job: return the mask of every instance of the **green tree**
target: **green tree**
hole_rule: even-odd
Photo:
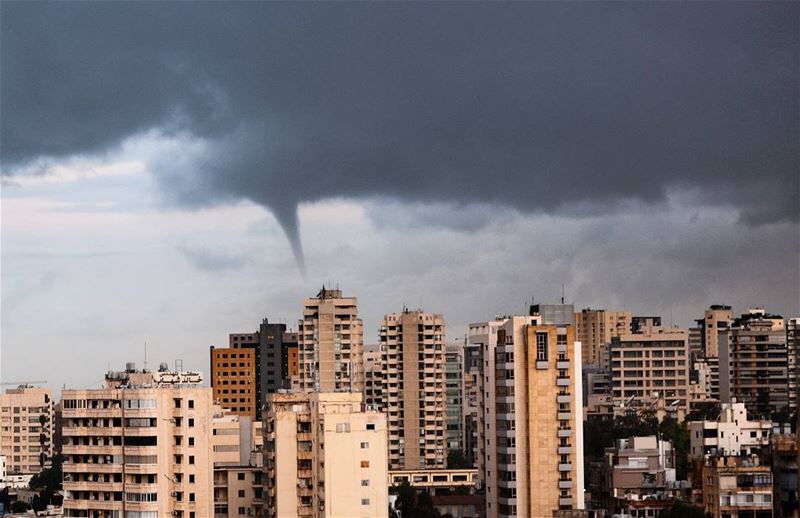
[[[670,441],[674,449],[676,460],[676,479],[686,481],[689,467],[690,433],[686,422],[679,423],[674,419],[669,417],[665,417],[659,428],[661,439]]]
[[[433,505],[430,495],[424,490],[418,491],[406,481],[397,487],[397,499],[395,503],[395,508],[401,518],[440,518],[441,516],[437,509]],[[391,513],[395,516],[397,514]]]
[[[451,469],[464,469],[472,467],[467,460],[463,450],[459,449],[450,449],[448,452],[447,463],[447,467]]]
[[[662,518],[705,518],[705,514],[702,508],[691,505],[687,503],[678,501],[673,504],[671,508],[663,510],[659,516]]]

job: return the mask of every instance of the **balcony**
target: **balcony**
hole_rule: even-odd
[[[574,483],[570,480],[559,480],[559,484],[558,485],[559,489],[571,489]]]
[[[560,446],[558,449],[558,454],[571,454],[572,452],[572,447],[570,446]]]
[[[572,435],[572,430],[568,428],[564,429],[559,429],[557,432],[557,437],[562,438],[567,437],[571,437]]]
[[[569,463],[560,463],[558,466],[558,471],[561,472],[565,472],[572,471],[573,467],[573,464]]]
[[[121,473],[123,465],[109,463],[105,464],[95,463],[79,463],[65,462],[63,465],[63,469],[64,473]]]

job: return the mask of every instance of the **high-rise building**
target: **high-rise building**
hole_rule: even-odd
[[[156,518],[171,516],[190,518],[213,516],[212,447],[212,393],[210,388],[200,386],[203,377],[198,373],[169,371],[164,363],[158,372],[137,371],[131,362],[123,372],[109,372],[105,379],[105,388],[62,391],[64,475],[64,517],[119,517]]]
[[[463,412],[464,406],[464,348],[462,343],[446,344],[445,352],[446,398],[446,424],[447,428],[446,441],[446,449],[451,450],[459,450],[464,451],[464,416]]]
[[[782,317],[769,314],[760,308],[753,308],[733,321],[728,332],[719,334],[720,400],[727,403],[735,400],[744,403],[748,411],[766,417],[772,412],[783,409],[789,405],[789,394],[787,334]]]
[[[666,328],[656,324],[654,320],[639,321],[637,332],[613,338],[610,350],[610,363],[612,397],[615,403],[627,406],[647,406],[662,398],[667,408],[688,410],[689,365],[688,334],[686,330],[674,327]]]
[[[6,471],[10,474],[34,474],[49,466],[54,453],[53,432],[54,406],[50,389],[23,385],[16,388],[6,390],[5,394],[0,394],[0,454],[6,458]]]
[[[788,368],[788,398],[790,408],[797,408],[800,401],[800,317],[787,320],[786,327],[787,358]],[[797,418],[800,419],[800,414]]]
[[[575,322],[577,338],[582,344],[583,360],[584,365],[593,365],[606,367],[601,348],[610,344],[612,337],[630,333],[632,313],[628,311],[616,311],[585,309],[575,313]]]
[[[400,313],[387,314],[381,322],[380,337],[384,383],[383,389],[384,403],[382,407],[387,416],[389,435],[389,470],[432,468],[445,468],[447,459],[446,436],[446,413],[447,409],[444,335],[445,331],[443,315],[416,311],[405,310]]]
[[[484,370],[479,385],[484,396],[480,440],[487,516],[552,516],[554,511],[584,508],[583,469],[581,346],[575,339],[575,326],[568,324],[541,324],[543,316],[532,310],[533,315],[509,317],[482,325],[471,325],[470,341],[483,344]]]
[[[773,480],[770,466],[762,464],[758,456],[745,457],[741,456],[710,456],[704,459],[699,479],[702,484],[702,495],[703,507],[708,516],[738,518],[752,517],[757,518],[770,518],[774,516],[773,511]]]
[[[701,347],[704,356],[711,357],[719,357],[719,347],[718,336],[720,331],[724,332],[728,329],[733,318],[732,310],[730,306],[722,305],[712,305],[704,312],[704,318],[696,320],[697,325],[701,330]]]
[[[306,517],[331,517],[352,518],[384,517],[388,516],[387,459],[387,432],[385,414],[374,410],[364,410],[359,393],[281,393],[271,395],[265,418],[265,515],[271,518],[287,516]]]
[[[470,325],[469,333],[464,350],[464,397],[463,401],[464,429],[464,446],[465,456],[470,465],[478,467],[480,458],[480,450],[479,434],[483,417],[483,395],[479,384],[483,374],[483,345],[489,341],[489,322]],[[480,469],[478,476],[483,477]]]
[[[364,374],[365,378],[364,403],[371,408],[384,411],[385,400],[383,391],[384,377],[382,363],[383,359],[380,345],[374,344],[364,345]]]
[[[214,485],[214,518],[231,518],[241,516],[263,517],[263,466],[262,449],[263,443],[262,422],[253,420],[248,416],[235,415],[216,406],[214,410],[212,442],[213,450]]]
[[[298,388],[303,391],[332,392],[362,392],[364,380],[363,363],[363,322],[358,318],[357,299],[353,297],[343,297],[340,289],[327,289],[323,287],[315,298],[305,299],[303,318],[299,323],[298,332],[298,359],[299,363]]]
[[[233,333],[229,335],[229,346],[225,348],[210,347],[211,365],[211,384],[214,391],[214,398],[220,406],[237,414],[260,419],[267,395],[281,389],[291,389],[291,377],[297,374],[297,333],[287,331],[284,323],[270,323],[265,317],[258,330],[252,333]]]

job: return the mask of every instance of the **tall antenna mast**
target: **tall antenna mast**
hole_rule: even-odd
[[[561,304],[563,305],[565,301],[565,286],[563,282],[562,285],[562,289]]]
[[[143,371],[146,371],[147,367],[147,343],[145,339],[144,344],[144,362]]]

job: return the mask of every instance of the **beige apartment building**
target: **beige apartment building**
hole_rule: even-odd
[[[385,415],[377,410],[364,410],[360,393],[306,393],[274,394],[270,396],[265,419],[265,509],[267,517],[326,517],[359,518],[384,517],[388,516],[387,459],[387,432]]]
[[[50,465],[54,450],[53,433],[54,406],[50,389],[24,385],[13,389],[7,389],[4,394],[0,394],[0,455],[5,457],[7,474],[35,474]]]
[[[701,332],[701,346],[704,356],[709,357],[719,357],[719,341],[718,337],[720,332],[726,332],[730,326],[733,316],[732,307],[724,305],[711,305],[704,313],[704,318],[695,320]]]
[[[582,344],[583,364],[588,364],[606,367],[607,358],[603,358],[607,352],[603,353],[604,349],[610,344],[613,337],[630,333],[632,317],[632,313],[628,311],[618,311],[585,309],[575,313],[575,323],[577,339]]]
[[[446,416],[447,406],[445,386],[445,351],[444,338],[445,328],[443,316],[418,310],[414,311],[405,310],[400,313],[387,314],[381,322],[380,339],[382,355],[382,371],[384,379],[382,408],[388,419],[389,469],[440,469],[445,467],[447,458],[446,437]]]
[[[64,484],[65,496],[63,505],[65,517],[154,518],[173,516],[188,518],[200,518],[213,516],[212,453],[212,394],[210,388],[200,386],[203,377],[198,373],[169,371],[164,363],[158,371],[137,371],[131,362],[123,372],[108,372],[103,389],[63,390]]]
[[[773,507],[773,479],[770,465],[761,464],[758,456],[745,457],[735,456],[710,456],[704,459],[701,473],[702,493],[704,511],[710,516],[730,518],[771,518],[776,516]]]
[[[646,320],[639,328],[637,333],[616,337],[612,340],[610,362],[612,397],[615,404],[627,406],[646,406],[662,398],[667,408],[688,410],[689,364],[688,335],[687,330],[674,327],[664,327],[657,325],[651,320]]]
[[[315,298],[309,298],[305,300],[303,315],[298,327],[298,356],[299,368],[297,389],[309,392],[363,392],[364,375],[363,368],[363,322],[358,318],[357,301],[356,297],[343,297],[340,289],[327,289],[323,287]]]
[[[215,407],[212,438],[214,479],[214,518],[232,518],[242,516],[262,517],[264,513],[263,507],[263,465],[262,448],[263,444],[262,423],[247,416],[239,416],[224,410],[219,407]]]
[[[472,326],[470,338],[472,342],[483,339],[484,357],[483,375],[480,384],[484,399],[484,414],[481,432],[482,466],[487,516],[552,516],[554,511],[584,509],[583,441],[581,356],[581,343],[575,340],[575,327],[568,323],[540,324],[541,315],[510,317],[481,326]],[[483,338],[472,330],[487,332]]]

